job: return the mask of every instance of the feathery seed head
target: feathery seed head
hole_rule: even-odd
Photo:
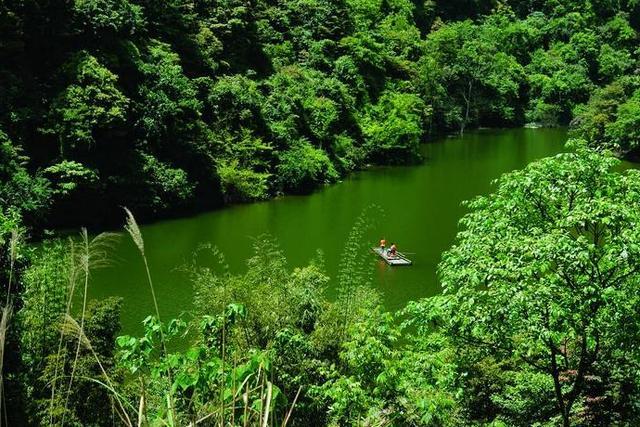
[[[17,258],[18,248],[24,236],[24,232],[19,229],[13,229],[11,232],[11,237],[9,242],[10,250],[10,260],[13,265]]]
[[[125,207],[124,209],[126,213],[127,217],[125,226],[125,230],[127,231],[138,248],[144,256],[144,243],[141,232],[137,223],[132,213],[129,209]]]

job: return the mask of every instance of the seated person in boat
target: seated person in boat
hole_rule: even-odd
[[[384,253],[386,245],[386,241],[383,237],[380,241],[379,246],[382,252]]]
[[[397,248],[395,243],[392,243],[392,244],[388,251],[387,250],[387,255],[390,257],[395,257],[397,253]]]

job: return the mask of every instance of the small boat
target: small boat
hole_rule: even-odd
[[[393,256],[387,254],[385,249],[384,250],[379,247],[372,248],[372,250],[375,253],[381,258],[388,264],[392,266],[408,266],[412,264],[412,261],[402,254],[403,253],[398,252]]]

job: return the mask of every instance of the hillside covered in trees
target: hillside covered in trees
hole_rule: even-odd
[[[261,0],[168,0],[163,2],[140,0],[9,0],[0,4],[0,196],[3,218],[23,217],[30,226],[97,225],[120,217],[120,206],[128,206],[145,219],[236,201],[260,200],[284,192],[305,192],[370,163],[400,163],[416,160],[418,144],[432,136],[478,126],[567,125],[577,116],[578,129],[596,144],[614,145],[624,152],[637,149],[639,4],[635,1],[531,1],[290,0],[275,3]]]
[[[0,3],[0,363],[0,425],[101,426],[537,426],[637,426],[640,422],[640,172],[620,166],[619,158],[640,156],[640,0],[161,0],[6,0]],[[453,246],[443,254],[438,270],[442,294],[415,301],[395,313],[387,311],[366,270],[369,244],[362,240],[374,212],[364,211],[346,238],[337,277],[328,277],[322,253],[306,264],[292,269],[274,237],[259,236],[243,273],[231,272],[221,251],[210,245],[200,246],[183,268],[193,291],[193,310],[172,319],[161,316],[154,288],[154,262],[146,257],[149,246],[132,213],[144,220],[284,194],[308,192],[369,164],[406,164],[420,160],[418,145],[440,135],[481,127],[525,126],[569,126],[567,151],[502,176],[489,194],[469,201]],[[122,223],[125,205],[125,235],[139,255],[154,308],[138,335],[120,335],[121,299],[88,300],[94,272],[108,264],[115,235],[108,233],[30,243],[30,236],[46,236],[45,228]],[[326,297],[330,282],[338,289],[336,298]]]

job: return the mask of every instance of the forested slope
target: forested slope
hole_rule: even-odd
[[[640,6],[634,1],[503,1],[315,0],[222,0],[77,0],[73,1],[11,0],[0,4],[0,196],[3,217],[24,217],[27,223],[38,226],[93,224],[119,217],[119,206],[127,205],[145,219],[228,202],[261,199],[283,192],[307,191],[367,164],[414,161],[419,143],[433,135],[478,126],[517,126],[531,121],[547,125],[568,124],[576,113],[589,115],[586,103],[597,88],[626,93],[620,116],[633,115],[637,106],[635,91],[637,68]],[[606,134],[608,140],[635,127],[630,121],[622,118]]]

